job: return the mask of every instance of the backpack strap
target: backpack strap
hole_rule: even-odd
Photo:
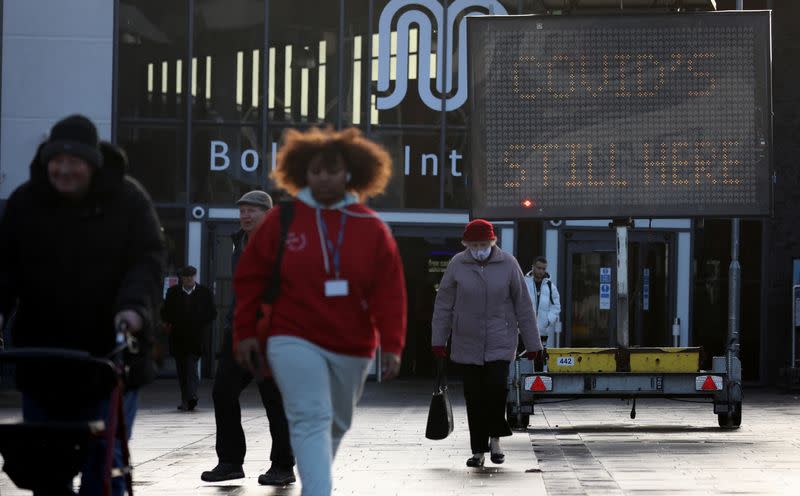
[[[263,295],[263,301],[266,303],[273,303],[278,297],[280,286],[280,268],[288,234],[293,219],[295,204],[293,200],[279,202],[280,210],[279,209],[280,220],[280,238],[274,267],[271,275],[271,279]]]

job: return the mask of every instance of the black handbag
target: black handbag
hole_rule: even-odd
[[[444,359],[440,357],[437,361],[437,366],[438,370],[436,384],[430,403],[425,435],[427,439],[438,440],[445,439],[454,429],[452,409],[448,394],[447,381],[445,372]]]

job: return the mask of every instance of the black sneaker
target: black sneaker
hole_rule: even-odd
[[[296,478],[294,474],[293,468],[280,468],[273,464],[266,472],[258,477],[258,482],[260,485],[283,486],[296,482]]]
[[[196,398],[191,398],[187,403],[187,410],[189,411],[193,411],[197,405],[198,401],[198,399]]]
[[[206,471],[201,474],[201,479],[206,482],[216,482],[228,480],[244,478],[243,466],[229,463],[220,463],[210,471]]]
[[[482,455],[476,456],[474,455],[468,459],[466,463],[467,467],[479,468],[484,466],[484,456]]]

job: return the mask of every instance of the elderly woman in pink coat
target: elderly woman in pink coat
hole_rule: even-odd
[[[495,247],[496,239],[492,224],[478,218],[466,225],[462,242],[466,249],[451,260],[442,278],[436,298],[432,326],[432,344],[434,356],[446,358],[447,340],[451,341],[451,361],[463,365],[463,379],[472,454],[465,464],[470,467],[483,467],[485,453],[490,452],[491,461],[498,465],[506,460],[498,438],[512,435],[505,417],[509,363],[514,359],[520,333],[528,351],[527,358],[534,359],[542,349],[535,314],[520,266],[514,256]]]

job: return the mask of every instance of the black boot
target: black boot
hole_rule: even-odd
[[[206,471],[201,474],[201,479],[206,482],[216,482],[235,479],[244,478],[243,466],[229,463],[220,463],[210,471]]]
[[[490,458],[493,464],[502,464],[505,460],[505,456],[500,446],[500,442],[498,437],[491,437],[490,440],[490,451],[491,453]]]
[[[260,485],[283,486],[296,482],[296,478],[292,467],[286,468],[281,468],[273,464],[266,472],[258,477],[258,482]]]
[[[484,466],[484,457],[483,453],[477,453],[468,459],[466,463],[467,467],[479,468]]]

